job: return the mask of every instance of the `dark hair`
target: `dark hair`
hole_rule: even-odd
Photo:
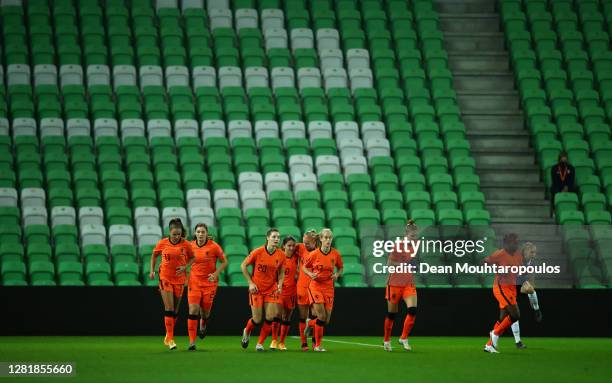
[[[518,235],[515,233],[509,233],[503,236],[503,248],[506,250],[513,250],[509,247],[516,244],[516,251],[518,248]]]
[[[566,157],[567,159],[568,155],[566,151],[561,151],[558,156],[558,161],[562,160],[561,159],[561,158]]]
[[[196,240],[197,240],[196,233],[197,229],[201,227],[202,227],[206,230],[207,234],[207,240],[212,240],[213,238],[209,233],[208,225],[205,223],[199,223],[195,225],[193,233],[193,239]]]
[[[289,235],[286,235],[282,242],[282,247],[283,247],[290,241],[292,241],[297,242],[295,238],[293,236]]]
[[[170,220],[169,224],[169,228],[170,230],[175,229],[181,229],[181,237],[184,238],[185,238],[186,234],[186,230],[180,218],[174,218]]]

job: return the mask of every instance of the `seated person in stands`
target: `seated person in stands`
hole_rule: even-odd
[[[559,155],[557,164],[551,168],[551,175],[552,183],[550,192],[551,196],[551,212],[554,213],[555,199],[555,194],[562,192],[574,192],[575,174],[575,170],[573,166],[568,163],[568,158],[567,153],[562,151]]]

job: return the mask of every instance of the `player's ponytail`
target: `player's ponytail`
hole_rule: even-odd
[[[321,242],[320,235],[318,233],[314,233],[313,238],[315,241],[315,248],[318,249],[321,247]]]

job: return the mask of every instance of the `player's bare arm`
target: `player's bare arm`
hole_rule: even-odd
[[[249,292],[253,293],[257,293],[258,289],[256,285],[253,281],[250,274],[249,273],[247,267],[248,266],[247,259],[245,259],[241,264],[241,270],[243,274],[243,275],[247,281],[249,286]]]
[[[223,257],[224,258],[220,258],[220,264],[219,266],[214,273],[209,274],[208,279],[211,283],[219,279],[219,276],[228,265],[228,263],[227,258]]]
[[[158,252],[153,252],[150,263],[150,269],[149,278],[153,280],[154,278],[155,280],[155,267],[158,255],[162,255]]]
[[[285,267],[283,263],[279,271],[279,276],[278,280],[277,289],[278,294],[281,294],[285,276]]]

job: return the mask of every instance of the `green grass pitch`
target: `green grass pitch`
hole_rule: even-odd
[[[612,338],[525,338],[526,350],[516,349],[512,338],[507,336],[500,340],[500,354],[492,355],[481,351],[486,338],[464,337],[411,337],[412,352],[405,352],[394,337],[394,349],[392,353],[383,352],[379,337],[329,337],[323,340],[328,353],[299,352],[299,339],[293,337],[287,341],[289,352],[255,352],[253,336],[248,351],[240,348],[240,337],[209,336],[204,341],[198,340],[198,351],[192,352],[186,351],[188,339],[184,335],[176,338],[178,349],[170,352],[163,346],[161,337],[3,337],[0,343],[0,362],[71,361],[76,362],[76,378],[21,378],[12,380],[16,382],[182,382],[375,382],[556,382],[610,382],[612,375]],[[12,379],[0,378],[0,383]]]

